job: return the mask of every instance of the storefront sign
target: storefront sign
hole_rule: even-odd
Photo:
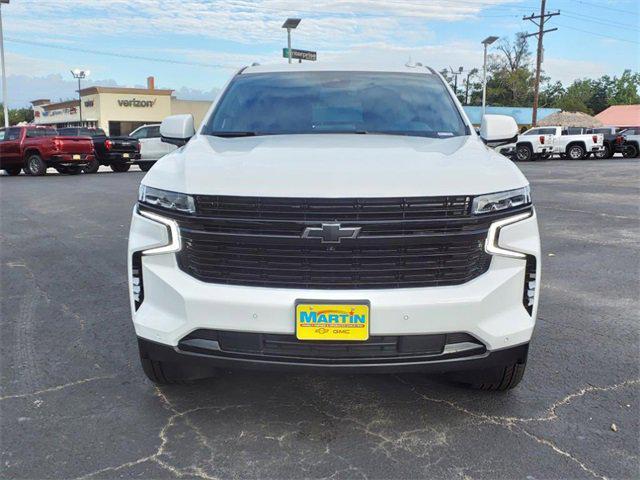
[[[130,107],[147,108],[152,108],[155,104],[157,99],[149,100],[141,100],[134,98],[130,99],[118,99],[118,105],[122,107]]]

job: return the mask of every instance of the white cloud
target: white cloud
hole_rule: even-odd
[[[470,20],[483,10],[492,6],[513,3],[515,0],[468,0],[461,2],[454,0],[425,1],[393,0],[318,0],[305,2],[289,0],[267,0],[260,2],[237,0],[221,0],[214,2],[191,0],[109,0],[108,5],[102,0],[84,0],[45,2],[38,0],[23,0],[11,5],[10,15],[13,20],[7,27],[8,36],[27,33],[40,35],[51,31],[51,24],[72,26],[55,32],[60,36],[89,38],[95,34],[118,35],[135,33],[155,35],[197,35],[204,38],[215,38],[250,44],[258,40],[263,41],[282,40],[281,22],[287,16],[301,15],[305,24],[295,34],[301,41],[312,40],[315,47],[322,47],[341,43],[383,41],[393,37],[395,41],[425,39],[427,20],[452,21]]]
[[[618,65],[614,67],[607,63],[594,61],[573,60],[562,58],[544,58],[543,69],[546,75],[551,77],[552,81],[560,81],[566,86],[573,82],[574,80],[588,77],[592,78],[604,75],[618,75],[622,73],[625,68],[634,68],[633,65]]]
[[[66,69],[66,65],[62,62],[27,56],[10,52],[6,52],[5,58],[6,60],[6,71],[15,75],[46,75],[54,71],[58,71]]]

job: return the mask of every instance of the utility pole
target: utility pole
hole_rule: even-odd
[[[454,76],[454,93],[457,98],[457,91],[458,75],[462,74],[463,70],[463,69],[462,65],[457,71],[455,71],[450,67],[449,66],[452,75]]]
[[[525,35],[525,37],[538,36],[536,64],[536,70],[534,88],[534,96],[532,116],[532,125],[537,127],[537,114],[539,99],[539,88],[543,51],[543,40],[544,34],[554,31],[559,29],[555,28],[545,30],[544,27],[545,22],[552,17],[560,14],[560,11],[552,12],[545,12],[546,0],[541,0],[541,4],[540,15],[535,15],[533,14],[527,17],[523,17],[523,20],[528,20],[538,26],[538,32]]]
[[[8,100],[5,62],[4,47],[1,10],[2,12],[2,4],[8,4],[10,0],[0,0],[0,58],[2,74],[2,96],[4,115],[4,124],[5,128],[9,127]]]
[[[477,69],[473,68],[467,74],[465,84],[465,100],[464,104],[468,106],[469,85],[470,77],[476,73],[477,73]]]

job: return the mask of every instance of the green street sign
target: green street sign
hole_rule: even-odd
[[[294,59],[302,60],[317,61],[317,52],[313,51],[300,50],[296,49],[291,49],[291,58]],[[289,58],[289,48],[283,48],[283,58]]]

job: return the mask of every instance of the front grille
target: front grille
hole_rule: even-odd
[[[357,289],[400,288],[457,285],[470,281],[487,271],[492,257],[484,251],[484,243],[490,222],[515,212],[477,216],[470,215],[471,196],[367,199],[260,198],[256,197],[206,196],[197,195],[196,199],[196,214],[190,215],[164,211],[158,213],[176,219],[180,227],[183,247],[177,255],[178,264],[183,271],[204,282],[236,285],[312,289]],[[360,232],[357,238],[342,239],[341,243],[323,243],[317,238],[301,238],[306,227],[319,227],[324,222],[340,223],[342,227],[359,227]]]
[[[282,357],[304,359],[367,359],[400,358],[442,355],[446,345],[463,343],[476,344],[477,348],[468,349],[470,353],[477,354],[484,350],[484,345],[474,337],[466,333],[392,336],[372,336],[368,340],[360,342],[336,341],[302,341],[297,339],[295,335],[221,331],[206,329],[198,329],[180,340],[178,346],[180,350],[195,353],[206,354],[217,348],[221,353],[259,356],[275,358]]]

